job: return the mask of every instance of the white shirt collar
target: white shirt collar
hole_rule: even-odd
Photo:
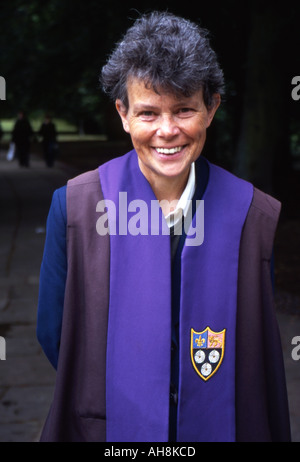
[[[186,216],[190,203],[195,191],[196,182],[195,175],[195,165],[194,161],[191,165],[189,176],[186,186],[180,198],[174,211],[172,211],[165,217],[168,227],[174,226],[181,220],[182,216]]]

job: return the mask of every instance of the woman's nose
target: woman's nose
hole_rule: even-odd
[[[164,115],[160,118],[159,123],[159,127],[157,131],[157,135],[164,138],[168,139],[173,137],[179,134],[180,130],[176,122],[172,116],[173,115]]]

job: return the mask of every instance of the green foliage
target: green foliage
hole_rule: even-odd
[[[17,0],[11,0],[7,2],[1,2],[0,8],[1,26],[0,38],[1,60],[0,74],[5,77],[7,84],[7,102],[1,109],[7,114],[15,113],[21,108],[29,112],[40,109],[64,116],[77,123],[88,114],[93,113],[96,120],[100,120],[97,114],[101,112],[102,95],[98,83],[99,72],[110,47],[109,19],[111,15],[107,1],[94,1],[84,2],[77,0],[51,0],[46,2]],[[115,27],[119,21],[115,21]]]
[[[300,72],[297,54],[300,44],[298,25],[300,14],[300,1],[277,6],[274,2],[228,0],[217,5],[213,2],[193,2],[188,5],[167,0],[143,0],[127,2],[119,0],[20,0],[0,1],[0,74],[6,78],[6,101],[0,103],[0,117],[15,117],[19,109],[25,109],[34,120],[36,113],[50,112],[54,117],[64,119],[89,133],[106,133],[118,138],[118,120],[115,125],[107,111],[107,101],[100,89],[98,79],[101,68],[116,42],[140,14],[153,9],[170,11],[198,22],[211,32],[211,41],[224,70],[227,92],[221,108],[218,112],[215,126],[211,128],[213,159],[229,168],[233,166],[237,157],[246,166],[252,164],[259,147],[265,153],[265,146],[269,147],[270,157],[278,157],[277,162],[280,168],[281,155],[274,153],[268,140],[272,135],[272,146],[284,146],[286,137],[299,133],[299,113],[300,103],[291,100],[291,78]],[[259,116],[257,107],[260,107],[271,130],[264,130],[265,122],[261,122],[260,136],[255,128]],[[242,135],[242,123],[250,119],[254,129],[251,134]],[[294,135],[292,145],[293,152],[298,151]],[[260,35],[255,29],[254,24],[262,24]],[[282,117],[274,117],[280,110]],[[245,176],[250,172],[247,166]],[[262,90],[262,82],[267,91]],[[270,91],[271,85],[276,91]]]

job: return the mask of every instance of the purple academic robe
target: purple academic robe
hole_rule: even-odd
[[[162,308],[169,303],[170,279],[168,274],[168,236],[154,236],[155,244],[143,245],[150,240],[134,240],[135,236],[101,236],[96,232],[97,206],[102,199],[115,199],[129,181],[128,198],[133,200],[132,191],[138,191],[147,202],[153,198],[148,183],[139,171],[135,151],[113,161],[100,168],[100,183],[98,170],[86,173],[70,181],[67,190],[67,245],[68,269],[60,350],[54,399],[41,437],[41,441],[168,441],[168,399],[170,375],[169,365],[170,323],[168,317],[161,315]],[[183,249],[182,311],[191,311],[190,318],[181,317],[182,330],[181,367],[178,427],[179,441],[289,441],[290,435],[286,387],[280,340],[274,309],[270,265],[274,236],[280,209],[279,202],[210,163],[210,176],[204,203],[207,210],[209,236],[215,234],[214,225],[224,224],[224,240],[230,244],[229,233],[232,228],[233,247],[229,249],[216,243],[216,252],[213,247]],[[193,355],[199,349],[194,351],[190,342],[199,341],[212,332],[220,342],[215,349],[221,358],[214,374],[208,375],[195,363]],[[203,291],[197,292],[199,283],[193,283],[193,278],[184,276],[189,273],[201,275]],[[204,431],[191,422],[202,417],[208,422]],[[154,256],[157,260],[150,275],[144,267]],[[143,260],[131,260],[136,244]],[[196,324],[199,310],[203,313],[203,323]],[[202,258],[200,266],[193,254]],[[212,262],[205,248],[213,253]],[[200,302],[195,305],[191,300],[197,297]],[[218,324],[218,305],[222,313]],[[195,331],[203,337],[191,337]],[[140,307],[149,304],[145,313]],[[225,331],[227,336],[224,343],[222,335]],[[234,211],[226,214],[226,207]],[[203,325],[208,318],[211,325]],[[139,267],[132,269],[131,262]]]

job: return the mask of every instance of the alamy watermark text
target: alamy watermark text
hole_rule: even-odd
[[[4,338],[5,337],[0,336],[0,360],[6,360],[6,342]]]
[[[127,192],[119,192],[119,200],[117,205],[111,200],[102,200],[97,203],[96,212],[102,213],[97,220],[96,225],[97,233],[102,236],[107,234],[114,235],[130,235],[134,236],[141,235],[166,235],[170,234],[170,230],[166,223],[162,223],[160,206],[168,204],[168,201],[151,200],[150,204],[140,199],[133,200],[128,203],[127,196]],[[188,205],[187,212],[184,218],[184,226],[175,226],[174,230],[174,234],[181,235],[184,229],[186,236],[186,246],[198,246],[202,244],[204,240],[204,200],[196,200],[196,211],[194,217],[194,221],[192,221],[192,200],[188,200]]]
[[[0,76],[0,100],[6,100],[6,82],[4,78],[5,77]]]
[[[292,338],[291,344],[294,345],[294,346],[291,353],[292,359],[295,361],[299,361],[300,359],[300,336],[296,336]]]
[[[300,76],[296,76],[294,77],[293,77],[291,82],[294,87],[292,90],[291,94],[292,98],[294,101],[298,101],[300,98]]]

